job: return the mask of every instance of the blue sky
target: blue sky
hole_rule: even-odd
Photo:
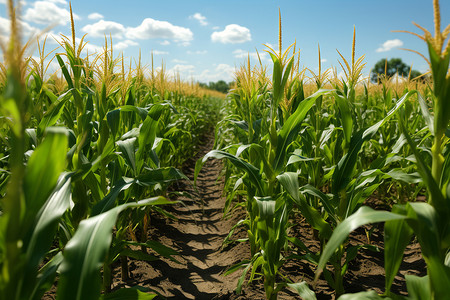
[[[368,74],[375,63],[382,58],[398,57],[418,71],[427,71],[427,65],[418,55],[398,49],[403,47],[426,53],[425,43],[409,34],[390,32],[394,30],[406,30],[422,33],[412,24],[412,20],[434,33],[432,0],[359,0],[324,0],[320,1],[300,0],[239,0],[224,1],[210,0],[187,1],[183,0],[146,1],[129,0],[125,1],[111,0],[73,0],[72,5],[75,18],[77,38],[86,34],[90,52],[101,49],[105,36],[111,33],[116,56],[123,52],[125,57],[137,59],[140,50],[144,64],[149,64],[151,50],[157,65],[163,60],[167,70],[171,73],[178,71],[184,78],[204,82],[221,80],[232,81],[234,68],[244,63],[248,53],[254,58],[256,48],[261,54],[265,48],[262,44],[278,45],[278,8],[282,9],[283,49],[295,41],[301,52],[301,65],[317,71],[318,62],[317,45],[321,46],[322,68],[336,67],[340,73],[337,50],[350,60],[353,29],[356,25],[356,56],[366,55],[364,73]],[[25,0],[22,6],[23,27],[26,34],[53,25],[51,33],[57,37],[60,33],[70,36],[69,9],[67,0],[47,0],[35,1]],[[8,33],[5,0],[0,0],[0,36]],[[450,0],[441,1],[441,22],[443,27],[450,23]],[[48,51],[58,45],[50,38],[47,45]],[[263,54],[263,61],[270,65],[269,56]]]

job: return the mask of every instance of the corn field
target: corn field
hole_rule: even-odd
[[[318,72],[302,67],[297,43],[283,48],[280,16],[278,51],[264,45],[272,61],[270,66],[248,59],[236,70],[234,87],[226,96],[168,75],[163,67],[143,66],[140,59],[130,60],[114,54],[112,41],[106,37],[102,53],[93,55],[86,54],[84,38],[76,42],[73,17],[71,21],[72,36],[61,36],[58,49],[51,51],[46,50],[46,40],[40,37],[23,45],[12,0],[8,3],[11,28],[9,43],[1,45],[4,56],[0,66],[0,299],[40,299],[52,288],[56,299],[142,299],[165,298],[160,293],[137,286],[118,288],[113,284],[116,265],[121,271],[121,281],[129,281],[130,261],[154,262],[164,259],[179,263],[180,251],[149,236],[153,216],[177,222],[171,210],[182,202],[179,182],[186,181],[195,190],[204,165],[210,159],[220,160],[224,202],[222,209],[223,219],[242,214],[222,242],[222,250],[244,244],[248,255],[223,271],[223,276],[238,276],[233,295],[237,297],[245,290],[261,288],[266,299],[279,299],[287,291],[299,299],[318,299],[318,280],[326,281],[334,299],[448,299],[450,281],[450,56],[450,24],[441,32],[439,2],[434,0],[435,35],[417,24],[420,33],[408,32],[423,40],[428,45],[428,53],[420,54],[429,64],[431,75],[412,80],[394,81],[384,75],[378,85],[363,77],[364,57],[355,57],[357,32],[354,27],[350,58],[340,55],[339,65],[346,76],[340,78],[336,69],[323,70],[319,53]],[[362,249],[384,252],[384,286],[378,287],[382,292],[370,290],[354,293],[345,290],[351,263]],[[425,276],[404,275],[406,291],[400,295],[391,289],[410,243],[417,243],[426,266]],[[314,265],[314,279],[294,281],[286,267],[291,262]],[[193,179],[182,171],[188,160],[199,155],[199,147],[206,135],[214,139],[214,147],[194,163]],[[351,232],[363,228],[368,242],[356,244],[350,241]],[[59,73],[49,74],[45,62],[52,57],[60,66]],[[313,233],[306,238],[296,233],[298,219]],[[384,237],[382,246],[370,243],[374,229]],[[40,60],[27,57],[32,44],[39,50]]]

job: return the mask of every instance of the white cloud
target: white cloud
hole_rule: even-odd
[[[323,58],[321,59],[321,63],[324,63],[328,61],[327,59]]]
[[[219,64],[212,70],[207,69],[202,71],[200,75],[196,76],[196,80],[200,82],[215,82],[219,80],[223,80],[227,82],[234,80],[235,67],[231,66],[227,64]]]
[[[403,43],[401,40],[397,39],[392,39],[394,40],[388,40],[382,44],[382,46],[377,49],[376,48],[376,52],[386,52],[398,47],[400,47],[404,44]]]
[[[170,41],[166,40],[163,41],[159,43],[164,46],[170,45]]]
[[[196,51],[187,51],[187,54],[192,55],[202,55],[207,54],[207,50],[198,50]]]
[[[28,8],[25,13],[23,17],[24,20],[36,23],[50,25],[55,24],[66,25],[70,20],[70,14],[68,10],[64,8],[59,7],[54,3],[63,4],[68,4],[64,1],[56,1],[52,2],[48,1],[37,1],[32,4],[32,7]],[[74,19],[79,20],[79,15],[73,14]]]
[[[211,36],[211,40],[214,42],[218,42],[226,44],[227,43],[233,43],[231,44],[239,43],[243,43],[251,40],[251,36],[250,31],[248,28],[235,24],[229,24],[231,25],[227,25],[223,31],[217,31],[213,32]]]
[[[177,59],[173,59],[171,60],[173,63],[180,64],[187,64],[187,61],[185,61]]]
[[[169,53],[170,52],[157,50],[152,50],[153,55],[168,55]]]
[[[201,13],[196,13],[193,15],[189,16],[189,19],[194,19],[198,21],[202,26],[204,26],[208,25],[208,22],[206,21],[206,17],[200,14]]]
[[[171,74],[175,75],[178,74],[182,77],[186,78],[192,76],[194,72],[196,66],[184,64],[176,64],[175,66],[168,70],[168,73]]]
[[[47,1],[60,4],[67,5],[68,5],[68,2],[65,0],[49,0]]]
[[[255,60],[259,60],[260,57],[261,61],[262,60],[268,59],[268,54],[265,52],[259,52],[259,57],[258,59],[258,53],[256,52],[248,52],[244,50],[240,49],[238,49],[232,52],[235,58],[243,59],[247,59],[247,58],[249,55],[251,59]]]
[[[126,34],[128,38],[133,39],[150,39],[154,38],[169,39],[184,43],[189,43],[193,38],[193,34],[191,30],[187,28],[174,25],[168,22],[155,20],[150,18],[145,18],[139,27],[129,27]]]
[[[37,35],[40,31],[38,28],[34,27],[23,21],[19,21],[19,25],[22,33],[22,36],[24,39],[26,41],[32,37],[32,36]],[[0,17],[0,37],[6,39],[9,37],[10,33],[10,20],[6,18]]]
[[[105,17],[102,14],[94,12],[95,13],[92,13],[88,15],[88,19],[93,20],[99,19],[103,19]]]
[[[113,45],[114,49],[119,50],[119,51],[129,47],[132,46],[137,46],[140,44],[136,42],[131,40],[123,40],[125,41],[121,41],[117,43],[114,43]]]
[[[100,20],[101,21],[95,22],[97,23],[87,25],[82,28],[83,31],[89,34],[89,36],[97,37],[101,37],[108,36],[111,34],[113,37],[122,38],[124,34],[126,29],[125,28],[122,24],[116,22]]]

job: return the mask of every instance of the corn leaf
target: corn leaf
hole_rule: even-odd
[[[317,299],[315,293],[309,288],[308,284],[304,281],[303,282],[295,283],[288,283],[287,286],[295,291],[299,294],[302,299],[307,300],[315,300]]]
[[[345,294],[339,297],[338,300],[389,300],[392,298],[386,297],[382,297],[378,295],[375,291],[363,291],[365,292],[361,292],[352,294]]]
[[[364,142],[371,139],[381,126],[385,124],[404,103],[416,91],[410,91],[397,101],[396,105],[389,111],[385,118],[365,130],[361,130],[352,135],[349,148],[348,153],[343,156],[336,166],[336,168],[333,174],[333,180],[332,191],[335,196],[341,191],[346,188],[348,184],[351,180],[353,171],[357,161],[358,154]]]
[[[429,276],[420,277],[413,275],[406,274],[405,277],[407,289],[409,295],[408,299],[413,300],[430,299],[431,297],[431,292],[430,285]]]
[[[155,197],[134,203],[123,204],[96,216],[83,220],[71,240],[67,243],[64,253],[64,259],[60,268],[61,273],[57,293],[58,299],[83,300],[97,300],[100,296],[101,279],[100,274],[100,268],[105,260],[107,254],[112,240],[112,230],[116,222],[119,213],[128,208],[150,205],[155,201]]]
[[[37,215],[32,231],[24,242],[26,253],[27,263],[24,270],[22,282],[17,285],[22,287],[21,295],[24,297],[30,297],[29,293],[33,291],[30,287],[36,284],[37,289],[41,283],[36,283],[38,268],[45,255],[49,250],[53,242],[58,223],[61,217],[70,206],[71,192],[71,182],[70,178],[71,174],[64,174],[59,179],[59,181],[52,194],[42,207]],[[53,278],[56,273],[56,267],[54,270]],[[46,276],[53,276],[49,272]],[[36,295],[36,297],[42,296],[43,292],[39,295]]]
[[[103,295],[99,298],[102,300],[149,300],[153,299],[158,295],[156,294],[151,294],[141,291],[137,288],[123,288],[108,294],[104,295]]]
[[[196,163],[194,177],[194,184],[196,183],[196,179],[204,163],[210,158],[221,159],[225,158],[242,171],[244,171],[247,173],[251,183],[256,187],[260,195],[263,195],[262,179],[258,169],[254,166],[240,158],[221,150],[212,150],[205,155],[202,159],[199,159]]]
[[[404,251],[411,239],[413,232],[411,228],[405,220],[399,219],[401,220],[393,220],[385,222],[384,231],[385,253],[384,257],[385,267],[385,290],[389,292],[395,277],[396,276],[403,258]],[[392,212],[399,214],[406,215],[405,206],[397,205],[392,208]]]
[[[316,272],[315,280],[317,280],[325,265],[338,247],[340,246],[352,231],[361,226],[372,223],[383,222],[394,220],[405,219],[408,217],[401,215],[385,211],[375,211],[369,207],[363,206],[359,209],[352,215],[347,218],[335,228],[331,237],[324,249],[319,261],[318,268]]]
[[[26,207],[24,222],[29,224],[33,222],[36,216],[43,206],[56,186],[58,178],[66,165],[66,158],[68,139],[66,130],[62,128],[48,128],[47,135],[42,143],[33,153],[29,159],[24,180],[24,188]]]
[[[278,133],[278,140],[276,150],[276,155],[274,165],[274,169],[279,175],[285,166],[285,161],[287,153],[287,149],[293,140],[298,134],[302,123],[306,115],[313,105],[318,97],[330,92],[327,90],[320,90],[315,93],[300,103],[297,109],[285,122],[283,126]]]

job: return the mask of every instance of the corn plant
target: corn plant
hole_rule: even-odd
[[[449,25],[444,32],[440,32],[439,2],[434,0],[435,26],[435,37],[425,29],[419,26],[425,32],[424,36],[417,35],[427,43],[430,57],[429,61],[433,77],[433,92],[432,96],[434,117],[426,108],[422,110],[423,116],[433,137],[433,144],[431,148],[431,168],[426,164],[424,154],[420,152],[403,121],[405,112],[403,108],[399,110],[399,120],[403,133],[417,160],[418,169],[427,188],[428,194],[428,203],[411,203],[394,205],[392,212],[374,211],[368,207],[363,207],[336,228],[319,262],[319,270],[323,269],[325,262],[337,247],[353,229],[364,224],[376,222],[385,222],[385,246],[386,294],[396,296],[391,294],[390,290],[394,277],[397,273],[403,256],[403,252],[413,234],[417,237],[422,250],[422,254],[427,264],[428,275],[424,277],[419,277],[411,275],[406,276],[408,290],[414,299],[441,299],[446,298],[450,275],[448,264],[448,217],[449,197],[448,154],[448,138],[446,134],[450,119],[448,100],[450,93],[450,80],[448,74],[450,56],[448,42],[447,47],[443,51],[443,44],[448,34]],[[361,299],[362,295],[352,295],[352,299]]]

